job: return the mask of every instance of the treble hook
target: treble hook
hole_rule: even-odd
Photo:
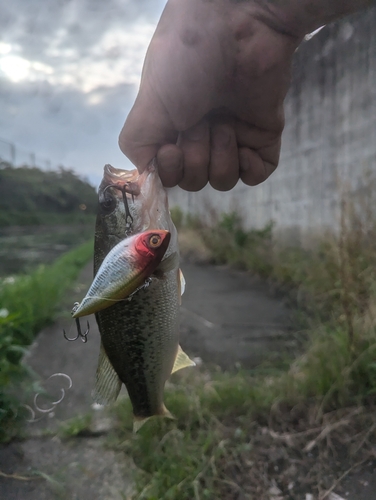
[[[77,336],[73,338],[69,338],[66,333],[64,329],[63,330],[63,334],[65,339],[69,341],[75,341],[79,338],[81,338],[81,341],[85,343],[87,342],[87,337],[90,330],[90,325],[88,321],[87,322],[87,329],[83,334],[82,332],[80,323],[79,318],[75,318],[77,330]]]

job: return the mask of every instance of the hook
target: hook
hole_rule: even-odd
[[[127,237],[132,225],[134,220],[129,208],[129,206],[126,194],[128,192],[132,197],[132,201],[134,204],[134,198],[135,194],[133,190],[126,190],[130,188],[130,183],[126,183],[122,186],[117,184],[111,184],[107,186],[106,187],[103,191],[103,195],[105,193],[107,189],[112,188],[114,188],[120,190],[122,194],[123,202],[125,210],[126,234]],[[129,223],[128,221],[129,218]]]
[[[76,321],[77,333],[76,337],[73,338],[69,338],[66,333],[64,329],[63,330],[63,334],[65,339],[69,341],[75,341],[79,338],[81,338],[82,342],[86,343],[87,341],[87,337],[90,330],[90,325],[88,321],[87,322],[87,329],[83,334],[82,332],[80,322],[78,317],[74,320]]]
[[[126,233],[127,232],[131,229],[133,222],[133,218],[130,212],[129,207],[129,206],[126,194],[126,185],[124,185],[122,191],[121,189],[122,193],[123,201],[125,209]],[[132,192],[132,200],[134,200],[134,197]],[[128,223],[128,219],[129,217],[129,221]]]

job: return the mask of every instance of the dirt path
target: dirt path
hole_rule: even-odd
[[[93,268],[90,264],[83,271],[74,290],[63,305],[66,312],[55,324],[43,330],[30,350],[27,363],[45,380],[54,373],[62,372],[72,377],[73,387],[67,391],[64,400],[53,413],[46,416],[36,423],[28,424],[26,430],[30,435],[29,439],[0,447],[0,472],[28,476],[35,471],[47,474],[50,480],[35,479],[29,481],[0,477],[0,500],[50,500],[54,499],[81,500],[122,500],[130,498],[132,490],[132,472],[134,468],[131,459],[105,448],[105,434],[111,424],[100,410],[93,410],[90,392],[93,386],[99,346],[99,334],[94,318],[89,317],[90,327],[89,341],[85,344],[79,341],[67,343],[62,334],[63,327],[73,336],[75,329],[68,312],[74,301],[81,299],[91,280]],[[230,369],[239,364],[250,369],[263,361],[277,359],[292,347],[294,342],[290,329],[289,312],[280,300],[270,296],[266,286],[248,275],[222,267],[200,266],[184,262],[182,268],[188,284],[183,298],[181,336],[182,345],[192,356],[202,358],[206,364],[215,363]],[[94,413],[93,435],[65,441],[55,435],[60,423],[67,419],[89,412]],[[376,495],[367,497],[367,488],[362,488],[363,494],[351,487],[358,479],[348,485],[349,491],[357,491],[356,496],[347,498],[359,500],[376,500]],[[61,385],[67,386],[66,379],[57,378],[49,382],[49,389],[59,397]],[[370,476],[368,484],[373,483]]]
[[[182,268],[188,285],[184,294],[181,315],[181,344],[191,355],[201,357],[205,363],[216,363],[226,370],[236,367],[253,368],[262,362],[279,356],[293,345],[294,341],[289,334],[291,330],[290,313],[281,301],[271,296],[266,284],[246,273],[232,270],[224,266],[198,265],[183,261]]]
[[[34,472],[49,475],[47,480],[38,479],[27,481],[0,477],[0,500],[11,500],[105,500],[123,500],[129,497],[132,490],[132,476],[133,464],[120,455],[104,447],[105,438],[104,434],[110,424],[100,410],[96,411],[92,409],[91,391],[93,387],[100,340],[99,333],[94,316],[88,318],[90,325],[89,341],[85,344],[80,341],[66,342],[61,331],[64,327],[71,337],[75,332],[75,326],[70,317],[69,311],[75,301],[81,299],[92,279],[92,263],[82,272],[73,291],[68,296],[63,307],[66,312],[57,322],[41,332],[32,346],[26,361],[43,380],[47,380],[50,375],[61,372],[69,375],[73,382],[72,388],[66,391],[66,395],[62,403],[57,406],[54,412],[44,416],[39,422],[26,424],[26,432],[32,437],[25,441],[15,442],[0,448],[0,471],[8,474],[15,473],[19,476],[29,476]],[[55,433],[61,423],[67,419],[91,412],[94,417],[93,436],[79,438],[72,440],[61,440]],[[48,383],[46,389],[58,399],[61,387],[68,388],[68,383],[64,378],[58,377]],[[41,399],[38,403],[44,408],[49,406]]]

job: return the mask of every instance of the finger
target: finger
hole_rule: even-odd
[[[243,147],[239,149],[239,159],[240,179],[247,185],[253,186],[263,182],[271,175],[278,166],[280,146],[280,140],[275,145],[262,149],[256,151],[252,149]]]
[[[247,147],[256,150],[267,147],[271,147],[278,141],[283,129],[283,127],[278,131],[263,129],[249,124],[241,120],[235,120],[234,125],[237,141],[239,147]]]
[[[133,162],[140,172],[144,171],[147,166],[156,155],[158,151],[163,145],[176,143],[178,134],[171,122],[162,104],[154,92],[140,91],[134,105],[127,118],[119,137],[119,145],[122,152]]]
[[[239,178],[239,168],[238,151],[235,132],[233,126],[227,123],[217,123],[212,126],[211,133],[211,153],[209,169],[209,181],[213,188],[222,191],[226,191],[232,189],[236,184]]]
[[[184,169],[183,178],[179,183],[180,187],[188,191],[199,191],[208,183],[208,170],[210,158],[210,136],[209,125],[205,120],[200,123],[181,133],[179,138],[178,143],[183,153],[184,159]]]
[[[168,145],[162,146],[157,153],[156,157],[157,157],[158,172],[163,185],[166,187],[173,187],[179,184],[183,177],[183,154],[181,149],[177,146],[169,143]]]

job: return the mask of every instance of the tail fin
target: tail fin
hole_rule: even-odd
[[[133,425],[133,433],[137,433],[141,428],[150,418],[157,417],[161,417],[168,418],[174,420],[175,420],[175,418],[165,406],[164,404],[163,404],[160,411],[154,415],[152,415],[148,417],[139,417],[135,415],[134,414]]]

